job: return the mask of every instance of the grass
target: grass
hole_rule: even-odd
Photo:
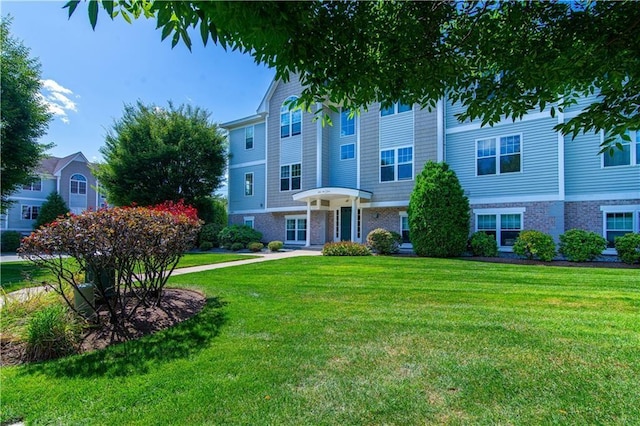
[[[54,281],[56,278],[45,269],[37,267],[35,264],[27,261],[20,261],[16,262],[8,262],[0,263],[0,287],[7,293],[26,287],[40,286],[44,281]],[[195,266],[228,262],[253,258],[258,256],[219,253],[186,253],[180,260],[177,267],[182,268]]]
[[[27,424],[290,424],[294,425],[419,424],[636,424],[640,423],[640,367],[638,352],[640,345],[640,269],[597,269],[493,264],[455,260],[374,257],[362,258],[309,257],[288,259],[171,277],[170,285],[197,288],[205,292],[210,300],[202,314],[170,330],[102,351],[44,363],[0,369],[2,388],[2,422],[23,418]]]

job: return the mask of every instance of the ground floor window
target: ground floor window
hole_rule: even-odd
[[[245,226],[248,226],[253,229],[254,227],[255,222],[255,218],[252,216],[250,217],[245,217],[243,218],[243,222]]]
[[[307,234],[307,221],[306,217],[286,217],[286,241],[294,243],[302,243],[306,242]]]
[[[22,205],[22,219],[27,220],[34,220],[38,218],[39,212],[40,207],[38,206]]]
[[[514,211],[510,209],[502,211],[498,211],[493,212],[482,209],[474,211],[476,214],[476,231],[481,231],[493,236],[498,243],[498,247],[512,247],[520,232],[523,228],[523,215],[524,211]]]
[[[607,242],[607,247],[611,249],[615,248],[615,238],[630,233],[640,233],[640,205],[632,205],[628,206],[602,206],[601,209],[604,214],[604,221],[603,232]]]

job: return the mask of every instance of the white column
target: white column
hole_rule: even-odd
[[[356,241],[357,239],[357,211],[356,198],[354,197],[351,201],[351,206],[352,210],[351,215],[351,241]]]
[[[307,206],[306,233],[306,240],[305,247],[309,247],[311,244],[311,201],[309,198],[307,201]]]

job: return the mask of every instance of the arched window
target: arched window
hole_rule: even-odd
[[[301,133],[301,115],[302,113],[300,108],[290,109],[291,103],[296,101],[298,97],[292,96],[284,100],[281,110],[281,138],[297,135]]]
[[[79,174],[73,174],[70,179],[70,193],[80,195],[86,195],[87,191],[87,179],[83,175]]]

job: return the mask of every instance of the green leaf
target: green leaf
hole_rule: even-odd
[[[68,17],[70,18],[75,11],[77,7],[80,2],[80,0],[71,0],[73,1],[69,1],[62,7],[64,8],[68,8]]]
[[[90,0],[88,8],[88,11],[90,23],[94,31],[97,23],[98,9],[98,4],[97,0]]]
[[[206,46],[208,41],[209,35],[209,29],[206,23],[206,20],[203,19],[200,24],[200,32],[201,36],[204,46]]]
[[[110,16],[113,16],[114,7],[114,3],[116,3],[112,0],[103,0],[102,3],[104,8]]]
[[[161,40],[165,40],[171,33],[175,26],[175,22],[171,21],[169,21],[164,27],[162,31]]]

